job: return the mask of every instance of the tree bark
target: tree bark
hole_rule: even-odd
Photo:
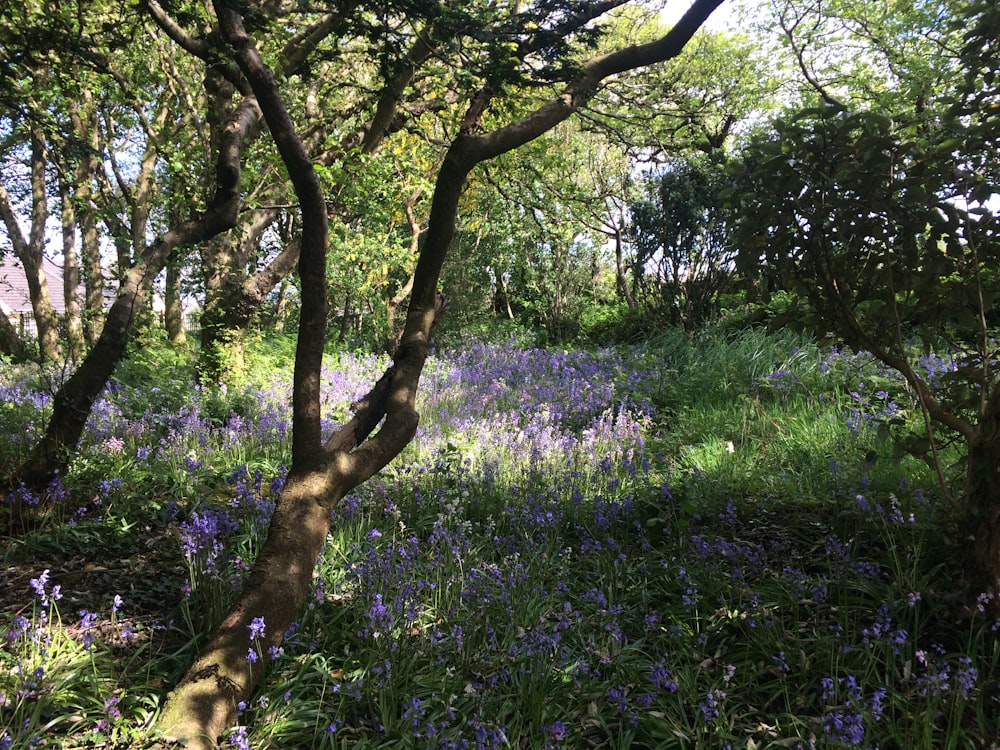
[[[384,344],[384,350],[391,355],[395,351],[401,332],[397,333],[396,328],[396,320],[398,311],[413,289],[414,277],[412,273],[399,290],[386,304],[386,338]],[[411,233],[410,247],[409,248],[411,261],[416,258],[419,252],[419,245],[420,237],[423,231],[414,211],[414,206],[423,189],[418,188],[407,200],[405,206],[405,213]]]
[[[81,307],[79,297],[80,272],[76,246],[76,219],[71,196],[71,187],[64,180],[60,179],[60,192],[63,250],[63,290],[65,305],[65,327],[70,359],[75,363],[81,360],[85,354],[86,346],[83,332]]]
[[[616,290],[631,311],[636,309],[636,303],[631,286],[628,281],[624,259],[624,239],[621,227],[616,225],[614,233],[615,253]]]
[[[69,114],[77,137],[89,146],[89,153],[81,157],[76,169],[74,188],[75,207],[81,234],[81,269],[85,289],[84,298],[83,323],[84,333],[88,345],[94,345],[100,335],[104,310],[104,279],[94,199],[93,181],[98,170],[102,168],[99,159],[94,155],[100,153],[100,134],[90,92],[84,92],[81,106],[70,103]]]
[[[229,233],[214,238],[202,246],[202,272],[205,289],[200,331],[200,350],[197,368],[199,381],[203,384],[220,382],[232,367],[230,345],[225,320],[227,285],[240,270],[234,267],[232,252],[233,237]]]
[[[181,262],[173,253],[166,263],[165,305],[164,312],[164,324],[168,341],[172,346],[183,347],[186,343],[186,335],[185,318],[182,300],[182,285]]]
[[[976,592],[990,591],[993,595],[990,610],[1000,614],[1000,389],[996,389],[984,405],[975,435],[968,441],[968,461],[961,517],[962,530],[969,543],[965,548],[966,553],[965,568],[970,578],[970,583]]]
[[[402,451],[415,434],[418,418],[414,401],[435,323],[445,306],[437,290],[442,264],[455,233],[460,196],[470,171],[480,162],[515,148],[544,133],[577,109],[592,93],[602,77],[634,65],[645,65],[675,56],[721,0],[700,0],[662,41],[592,61],[568,92],[523,120],[489,134],[475,135],[490,95],[475,99],[438,172],[425,240],[417,261],[408,314],[393,364],[358,405],[352,420],[323,443],[320,431],[320,372],[326,329],[325,258],[328,224],[323,196],[311,162],[284,105],[274,77],[262,61],[237,12],[220,0],[215,5],[221,31],[260,103],[265,120],[293,182],[302,210],[302,245],[299,262],[302,298],[293,390],[292,465],[286,487],[279,496],[266,539],[238,601],[170,697],[156,727],[166,739],[183,741],[190,750],[209,750],[235,721],[238,703],[247,700],[269,660],[268,649],[279,644],[305,601],[316,560],[329,528],[331,509],[352,489],[368,479]],[[252,665],[246,658],[250,644],[250,621],[264,617],[263,651]]]
[[[10,357],[15,361],[22,362],[31,359],[31,350],[25,343],[20,336],[17,329],[10,321],[5,313],[0,312],[0,353]]]
[[[45,180],[45,147],[43,134],[34,126],[31,131],[31,162],[30,177],[31,199],[31,223],[28,236],[26,240],[17,221],[11,200],[5,188],[0,183],[0,215],[7,229],[15,254],[21,262],[26,279],[36,328],[40,360],[45,361],[55,361],[61,359],[61,349],[59,339],[58,320],[52,305],[43,264],[44,258],[43,254],[48,208]]]

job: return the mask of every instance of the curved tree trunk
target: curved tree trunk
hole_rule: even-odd
[[[219,155],[218,183],[215,195],[204,215],[178,224],[147,248],[141,260],[127,271],[117,297],[108,314],[101,334],[91,351],[53,397],[53,411],[44,434],[16,475],[7,481],[14,487],[22,481],[31,488],[42,489],[67,467],[78,444],[93,405],[122,357],[144,294],[175,248],[203,241],[233,226],[237,216],[241,170],[240,157],[247,142],[258,130],[260,111],[254,99],[248,97],[235,112],[227,127],[227,137]]]
[[[477,164],[523,145],[570,116],[592,93],[603,76],[675,56],[721,0],[700,0],[663,40],[593,60],[567,93],[511,126],[483,135],[475,135],[492,94],[485,90],[472,104],[438,172],[425,241],[417,262],[408,313],[394,363],[359,404],[352,420],[324,443],[320,431],[320,373],[326,330],[326,268],[327,221],[325,204],[315,171],[284,105],[274,77],[262,61],[237,12],[220,0],[215,5],[223,37],[232,48],[261,105],[266,121],[291,178],[301,205],[303,227],[299,271],[302,282],[302,302],[293,389],[292,466],[286,486],[279,497],[265,542],[235,606],[170,697],[156,726],[166,739],[183,741],[190,750],[209,750],[235,721],[238,703],[247,700],[269,661],[269,647],[278,646],[305,601],[316,560],[329,527],[331,509],[352,489],[368,479],[402,451],[414,435],[418,421],[415,398],[435,322],[445,306],[437,290],[441,267],[454,235],[461,192],[470,171]],[[252,619],[264,617],[265,628],[260,657],[252,664],[247,661]]]

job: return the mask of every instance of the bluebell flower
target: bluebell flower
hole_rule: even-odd
[[[265,622],[263,617],[254,617],[248,626],[250,638],[255,640],[264,637],[265,633]]]

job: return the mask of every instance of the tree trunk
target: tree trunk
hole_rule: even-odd
[[[982,406],[978,428],[968,443],[966,483],[963,496],[962,530],[970,543],[964,547],[967,553],[966,567],[971,583],[977,592],[989,592],[993,594],[991,609],[1000,615],[1000,389],[996,389]]]
[[[616,288],[618,292],[630,310],[634,310],[636,306],[635,296],[627,278],[624,259],[624,239],[622,233],[621,227],[616,225],[614,234],[615,250]]]
[[[237,217],[241,169],[240,158],[246,144],[258,131],[260,111],[253,99],[247,99],[235,112],[227,129],[227,137],[219,153],[218,183],[215,195],[203,215],[174,226],[160,239],[148,247],[139,263],[129,269],[122,283],[117,297],[109,312],[100,336],[89,354],[53,397],[53,410],[44,435],[14,477],[8,480],[12,487],[22,482],[34,489],[43,489],[58,474],[65,471],[77,446],[94,402],[100,394],[125,351],[144,292],[163,268],[169,255],[176,247],[201,242],[233,226]]]
[[[44,361],[59,361],[62,357],[59,334],[58,318],[52,305],[45,271],[42,262],[42,257],[29,254],[21,258],[24,272],[26,276],[33,310],[33,315],[36,327],[40,358]]]
[[[98,158],[94,154],[100,153],[100,143],[99,130],[90,92],[84,92],[82,106],[78,107],[71,104],[69,113],[78,138],[89,145],[89,153],[81,157],[76,169],[74,189],[75,209],[81,234],[82,275],[85,288],[83,318],[84,334],[88,345],[94,345],[100,334],[104,311],[104,280],[93,188],[94,176],[102,167]]]
[[[974,590],[992,592],[995,597],[1000,595],[1000,439],[995,435],[988,438],[977,439],[969,447],[966,491],[964,497],[965,503],[962,521],[965,536],[970,542],[966,549],[969,556],[966,565]]]
[[[339,330],[338,337],[338,343],[342,344],[346,342],[350,326],[350,320],[353,313],[353,300],[351,292],[349,290],[345,295]]]
[[[231,337],[225,319],[226,300],[228,296],[227,284],[239,284],[233,277],[241,271],[233,266],[232,235],[219,235],[206,243],[202,249],[205,296],[201,319],[199,360],[197,366],[199,383],[219,383],[232,372],[231,365],[243,357],[233,355]]]
[[[5,188],[0,183],[0,215],[6,227],[13,250],[21,262],[26,279],[36,328],[40,359],[44,361],[53,361],[61,359],[57,316],[52,306],[43,264],[43,256],[48,208],[45,180],[45,145],[43,135],[36,126],[31,129],[31,155],[30,176],[31,198],[31,223],[28,239],[24,238],[16,217],[13,205]]]
[[[65,318],[66,336],[69,348],[69,355],[72,362],[76,363],[84,357],[86,348],[82,323],[82,315],[79,297],[80,270],[76,249],[76,219],[72,201],[70,186],[62,178],[59,183],[60,193],[63,246],[63,290],[66,314]]]
[[[272,316],[272,321],[271,328],[276,333],[280,333],[284,332],[284,325],[286,314],[288,295],[289,280],[286,276],[282,280],[278,288],[277,298],[274,302]]]
[[[515,316],[511,304],[507,278],[500,268],[495,269],[495,281],[496,294],[493,307],[493,311],[502,313],[509,320],[514,320]]]
[[[183,347],[186,343],[186,335],[184,311],[182,301],[182,270],[180,261],[174,254],[167,260],[166,273],[164,322],[167,338],[170,344],[177,347]]]
[[[19,362],[27,360],[31,358],[31,350],[24,342],[17,329],[10,321],[5,313],[0,312],[0,354],[6,355]]]
[[[395,350],[402,332],[396,332],[396,315],[412,290],[414,277],[412,273],[399,291],[388,301],[386,308],[386,337],[383,349],[391,355]],[[423,231],[414,211],[414,205],[423,190],[419,187],[407,200],[405,206],[405,213],[411,232],[411,238],[409,247],[411,262],[417,257],[419,250],[419,239]]]
[[[316,559],[329,526],[330,511],[346,493],[368,479],[402,451],[415,434],[418,417],[413,405],[435,323],[444,306],[436,288],[445,256],[454,236],[459,200],[469,172],[477,164],[523,145],[570,116],[591,94],[603,76],[675,56],[720,0],[702,0],[659,42],[593,60],[570,91],[519,122],[486,135],[474,135],[491,96],[487,90],[473,102],[438,172],[425,242],[417,262],[408,314],[394,363],[359,404],[352,420],[324,443],[320,431],[320,374],[326,328],[326,273],[327,220],[325,204],[315,171],[284,105],[274,77],[262,61],[239,16],[222,0],[215,3],[223,38],[230,45],[259,102],[272,135],[293,182],[302,210],[302,245],[299,266],[302,299],[293,388],[292,466],[287,484],[279,498],[263,547],[237,603],[168,700],[157,726],[165,738],[182,740],[190,750],[214,749],[219,736],[234,723],[238,703],[247,700],[270,658],[266,649],[252,666],[245,659],[250,646],[249,625],[256,616],[265,618],[264,647],[277,646],[305,600]]]

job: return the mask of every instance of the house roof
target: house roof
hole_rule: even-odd
[[[31,313],[32,309],[27,281],[21,262],[13,255],[0,256],[0,310],[7,314],[24,313]],[[43,258],[43,267],[46,277],[52,306],[59,315],[65,313],[65,296],[63,292],[63,266],[48,258]]]

